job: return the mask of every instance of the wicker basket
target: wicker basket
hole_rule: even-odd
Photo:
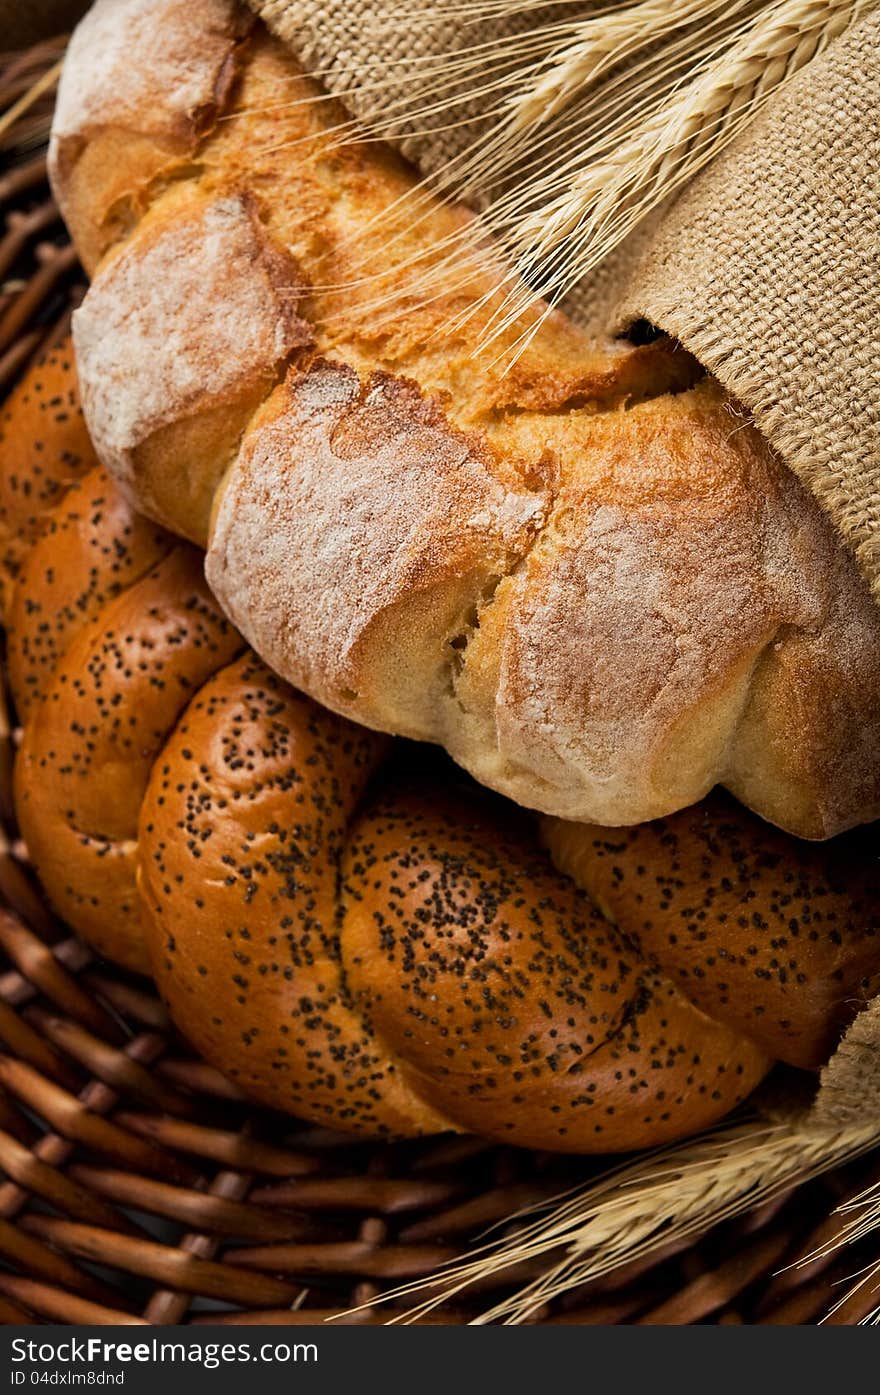
[[[370,1301],[383,1287],[434,1272],[489,1226],[596,1173],[596,1163],[494,1146],[470,1138],[367,1146],[255,1108],[177,1037],[152,986],[96,959],[53,918],[36,888],[14,826],[9,787],[15,731],[5,722],[0,736],[0,949],[0,1248],[0,1322],[313,1323]],[[827,1313],[841,1280],[878,1256],[865,1245],[794,1270],[790,1265],[836,1233],[836,1201],[880,1177],[877,1155],[798,1189],[684,1247],[670,1248],[577,1291],[535,1318],[543,1323],[812,1323]],[[6,392],[34,355],[63,334],[84,281],[46,184],[45,151],[54,82],[64,41],[58,39],[0,63],[0,150],[5,171],[0,177],[0,391]],[[459,1308],[440,1307],[433,1321],[466,1323],[502,1290],[470,1290]],[[838,1310],[834,1322],[856,1323],[877,1301],[865,1291]],[[384,1323],[394,1310],[367,1306],[342,1321]],[[502,1277],[508,1288],[536,1272],[524,1265]]]

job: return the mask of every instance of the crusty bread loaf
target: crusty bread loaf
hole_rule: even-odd
[[[761,1078],[769,1062],[760,1046],[702,1013],[662,973],[645,972],[619,935],[572,883],[554,871],[523,815],[427,766],[413,777],[382,763],[383,738],[348,726],[283,685],[251,656],[218,673],[191,705],[157,765],[145,798],[141,826],[142,886],[153,916],[150,938],[156,978],[177,1019],[204,1053],[269,1104],[361,1132],[411,1133],[450,1126],[537,1147],[604,1153],[661,1142],[721,1116]]]
[[[392,743],[317,706],[269,672],[222,617],[202,578],[197,551],[135,517],[101,467],[73,486],[51,453],[45,471],[54,481],[29,521],[30,549],[8,561],[10,680],[25,729],[15,771],[16,805],[27,846],[54,905],[96,949],[135,970],[153,972],[180,1028],[230,1079],[271,1106],[363,1134],[415,1134],[455,1127],[540,1147],[602,1152],[656,1144],[711,1124],[749,1092],[775,1058],[810,1067],[825,1059],[844,1024],[876,989],[880,960],[877,877],[850,837],[819,851],[769,829],[753,816],[718,800],[661,823],[621,834],[548,820],[545,832],[559,865],[590,891],[587,896],[541,852],[531,817],[473,786],[441,757]],[[32,426],[24,393],[9,426],[26,459]],[[0,475],[0,511],[19,487]]]
[[[422,277],[469,220],[463,209],[425,197],[412,204],[413,174],[385,148],[334,136],[340,114],[231,0],[99,0],[74,37],[63,74],[52,148],[53,185],[94,282],[74,326],[87,417],[101,458],[151,516],[208,548],[207,578],[228,615],[274,669],[333,709],[376,728],[438,742],[483,782],[549,814],[615,825],[650,819],[694,802],[719,782],[765,817],[808,838],[825,837],[880,813],[880,614],[816,503],[692,360],[669,345],[591,344],[559,314],[527,316],[486,346],[484,332],[504,299],[490,268],[470,256],[426,299]],[[523,355],[510,367],[510,348],[525,335]]]

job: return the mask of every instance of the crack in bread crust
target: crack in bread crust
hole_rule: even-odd
[[[243,43],[255,23],[244,7],[221,0],[95,0],[84,22],[76,28],[68,48],[55,110],[49,156],[50,175],[64,216],[88,270],[92,270],[103,254],[135,224],[165,180],[179,178],[232,98],[239,73]]]
[[[296,311],[304,291],[295,262],[275,248],[263,231],[252,195],[231,193],[206,200],[187,185],[164,198],[159,209],[144,221],[138,241],[125,244],[109,259],[74,319],[74,342],[82,376],[83,406],[99,457],[131,491],[144,477],[153,479],[147,511],[173,527],[185,508],[193,515],[188,531],[197,538],[205,532],[219,464],[233,456],[240,436],[241,423],[276,381],[280,366],[295,352],[312,344],[311,331]],[[198,430],[190,430],[183,461],[178,453],[172,481],[151,463],[160,455],[163,432],[196,418]],[[143,284],[150,285],[149,299],[143,301]]]

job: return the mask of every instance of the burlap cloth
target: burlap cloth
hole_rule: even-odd
[[[878,353],[878,256],[880,241],[880,6],[856,24],[777,95],[727,151],[632,238],[570,301],[570,311],[597,332],[625,330],[636,319],[646,319],[682,340],[746,406],[767,437],[823,504],[880,600],[880,359]],[[536,22],[529,10],[475,26],[445,12],[438,0],[295,0],[247,0],[307,68],[311,69],[365,122],[400,105],[392,140],[424,171],[435,170],[478,132],[482,109],[465,86],[457,115],[473,122],[450,129],[444,116],[408,121],[432,88],[432,57],[517,32]],[[869,1113],[880,1117],[880,997],[859,1014],[824,1073],[811,1115],[817,1122],[864,1122]],[[0,0],[0,49],[58,30],[88,6],[85,0]],[[577,8],[569,1],[554,10],[571,18]],[[583,0],[584,13],[601,0]]]

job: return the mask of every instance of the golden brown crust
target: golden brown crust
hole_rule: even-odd
[[[177,1021],[204,1054],[247,1091],[271,1105],[353,1132],[405,1134],[460,1127],[531,1146],[602,1152],[659,1142],[713,1122],[745,1096],[768,1068],[763,1052],[693,1007],[660,974],[643,974],[615,931],[569,881],[556,875],[519,819],[470,790],[458,801],[443,775],[427,799],[383,770],[376,798],[363,798],[388,749],[385,740],[344,722],[282,684],[253,656],[246,655],[211,679],[193,702],[154,767],[140,817],[141,887],[150,912],[145,930],[154,973]]]
[[[164,181],[178,178],[181,165],[196,160],[200,145],[226,107],[235,84],[243,41],[254,24],[244,7],[217,0],[97,0],[71,39],[59,88],[49,155],[51,177],[66,221],[75,238],[84,265],[91,271],[105,250],[135,222]]]
[[[631,829],[606,829],[545,818],[543,834],[556,864],[584,888],[640,955],[676,980],[684,993],[714,1018],[735,1024],[772,1056],[801,1067],[816,1067],[827,1059],[842,1030],[880,988],[880,878],[875,851],[877,827],[852,832],[822,847],[804,843],[758,821],[720,791],[693,809]]]
[[[45,516],[59,501],[68,487],[97,464],[80,405],[72,346],[68,338],[42,358],[10,394],[0,416],[0,616],[7,617],[21,563],[43,525]]]
[[[198,142],[154,183],[154,163],[138,143],[179,119],[173,74],[192,37],[182,0],[162,0],[168,56],[150,51],[134,94],[116,95],[106,78],[123,21],[104,3],[100,31],[86,23],[96,76],[74,57],[85,108],[97,102],[103,116],[83,147],[103,150],[110,130],[124,152],[116,195],[136,211],[100,267],[75,328],[98,450],[145,508],[180,532],[204,543],[214,499],[208,574],[221,603],[270,665],[340,711],[382,729],[438,741],[481,780],[527,804],[561,816],[617,825],[666,814],[724,783],[765,816],[807,837],[825,837],[880,812],[880,612],[816,504],[710,382],[693,389],[697,365],[664,346],[593,345],[559,314],[535,326],[535,310],[486,345],[483,334],[504,299],[484,259],[467,256],[425,298],[422,280],[471,220],[465,209],[425,198],[412,205],[413,174],[390,151],[365,142],[342,143],[333,128],[340,115],[262,30],[237,47],[235,5],[212,0],[212,43],[192,47],[199,72],[225,46],[241,70]],[[210,238],[196,236],[193,209],[258,209],[245,237],[243,216],[228,217]],[[334,383],[322,422],[314,412],[301,441],[302,400]],[[221,331],[253,300],[258,342]],[[475,510],[474,463],[492,460],[488,507]],[[393,480],[386,459],[406,436],[406,468]],[[347,390],[358,402],[340,430],[333,413]],[[80,161],[80,208],[99,187]],[[450,446],[464,434],[470,443],[457,478]],[[536,328],[511,372],[505,350]],[[266,265],[282,265],[282,282],[266,277]],[[59,165],[61,195],[73,186]],[[380,312],[392,292],[394,314]]]
[[[693,371],[662,352],[594,351],[557,317],[507,378],[475,350],[479,324],[438,348],[436,330],[476,292],[474,282],[380,332],[357,294],[335,311],[321,286],[351,267],[350,232],[405,188],[408,175],[383,152],[328,149],[317,104],[301,106],[284,134],[315,128],[298,170],[258,138],[266,118],[215,124],[240,55],[235,7],[210,0],[222,43],[203,126],[194,106],[168,126],[142,121],[142,95],[117,125],[112,102],[56,163],[91,259],[110,249],[78,329],[102,454],[156,513],[198,539],[206,536],[210,500],[245,434],[217,510],[211,568],[229,611],[260,627],[260,645],[330,701],[382,725],[440,739],[485,779],[531,802],[657,812],[723,778],[781,821],[820,835],[876,808],[877,616],[811,502],[749,430],[736,430],[711,383],[674,399],[655,396]],[[128,527],[123,505],[89,524],[75,499],[51,523],[87,578],[90,547],[103,557],[46,653],[45,674],[67,650],[28,721],[16,781],[23,831],[55,903],[99,949],[144,970],[143,934],[176,1019],[209,1057],[265,1102],[364,1133],[412,1133],[462,1126],[531,1145],[599,1152],[658,1143],[714,1121],[749,1091],[775,1056],[815,1065],[860,996],[874,989],[874,924],[838,943],[835,919],[855,920],[872,888],[810,864],[782,838],[766,853],[763,828],[745,814],[676,816],[656,847],[651,828],[591,849],[591,876],[619,931],[535,850],[527,822],[422,767],[422,790],[382,765],[385,744],[291,692],[240,646],[205,591],[195,553],[180,548],[135,582],[161,537],[149,529],[121,566],[128,586],[108,604],[107,543]],[[288,62],[259,38],[244,72],[244,101],[292,82]],[[16,611],[25,692],[42,684],[23,611]],[[190,258],[184,310],[154,288]],[[639,877],[646,839],[657,897],[647,910]],[[162,0],[177,40],[191,32],[180,1]],[[713,856],[740,879],[708,883],[706,826]],[[326,558],[315,519],[344,547]],[[94,162],[120,154],[110,187]],[[464,214],[436,209],[437,236]],[[204,339],[202,291],[218,320]],[[148,263],[154,296],[145,308],[140,274]],[[726,928],[744,900],[751,909],[731,937]],[[264,478],[253,466],[268,440]],[[810,684],[823,688],[810,718]]]
[[[181,545],[152,571],[106,606],[75,635],[45,697],[28,720],[15,768],[16,809],[31,858],[54,906],[69,923],[106,955],[143,972],[147,970],[141,930],[142,911],[134,885],[138,815],[152,764],[192,693],[241,647],[241,639],[220,614],[202,578],[201,557]]]
[[[877,754],[880,747],[880,701],[878,697],[877,665],[880,654],[869,609],[877,610],[867,595],[855,599],[844,566],[831,575],[824,623],[799,630],[787,628],[765,651],[752,679],[748,700],[731,745],[726,785],[745,805],[758,809],[766,819],[805,838],[820,839],[877,817]],[[849,562],[838,553],[837,562]]]
[[[19,719],[23,721],[44,692],[76,632],[111,600],[151,568],[175,545],[176,539],[132,509],[113,479],[98,465],[73,487],[44,519],[41,533],[22,561],[7,624],[7,677]]]
[[[247,195],[202,196],[186,183],[170,193],[140,225],[136,244],[124,245],[109,257],[75,321],[77,360],[82,365],[83,401],[97,453],[156,519],[173,525],[188,516],[186,535],[203,544],[217,478],[234,458],[243,426],[276,381],[280,366],[294,350],[311,345],[311,332],[296,312],[303,291],[295,263],[267,239],[254,198]],[[151,288],[147,302],[142,297],[145,276]],[[138,486],[148,479],[148,494]]]
[[[880,613],[809,495],[752,431],[736,430],[719,388],[708,381],[685,395],[635,406],[620,419],[604,414],[594,421],[586,457],[558,483],[546,528],[516,574],[497,589],[492,606],[482,610],[455,687],[457,699],[470,712],[490,703],[495,722],[495,751],[484,732],[479,756],[462,730],[465,762],[484,781],[569,819],[589,808],[604,811],[593,821],[617,825],[640,822],[696,802],[716,784],[727,784],[764,815],[805,836],[820,838],[880,813]],[[777,701],[761,704],[757,695],[766,673],[776,670]],[[795,697],[794,669],[800,686],[815,685],[812,703]],[[530,784],[542,789],[543,799],[529,798]]]
[[[285,676],[330,707],[381,728],[420,737],[447,700],[448,638],[462,627],[462,598],[482,592],[529,551],[547,508],[546,481],[537,475],[528,487],[516,484],[510,466],[479,440],[453,429],[436,403],[422,397],[415,385],[380,373],[363,383],[353,369],[321,358],[279,387],[252,427],[240,454],[234,484],[225,492],[215,518],[206,574],[230,615],[259,652],[273,648],[284,615]],[[388,682],[382,664],[383,655],[398,667]]]
[[[682,906],[671,893],[645,933],[639,894],[619,910],[619,931],[540,853],[529,818],[457,779],[446,764],[405,750],[389,761],[389,743],[298,696],[248,652],[229,663],[242,642],[220,617],[201,580],[198,555],[132,514],[114,484],[97,468],[50,513],[23,567],[8,632],[26,730],[15,775],[21,827],[53,902],[96,949],[141,972],[152,969],[181,1028],[216,1066],[266,1104],[367,1135],[398,1135],[467,1128],[512,1141],[557,1149],[609,1151],[658,1143],[712,1123],[749,1091],[775,1056],[813,1063],[830,1046],[854,996],[873,984],[873,933],[836,936],[836,923],[858,920],[865,897],[856,885],[826,884],[781,834],[769,853],[775,880],[748,869],[735,893],[707,893],[695,933],[679,948]],[[727,926],[737,894],[774,929],[780,879],[822,906],[823,934],[807,926],[797,957],[797,999],[776,969],[781,936],[747,954],[735,994],[713,971],[704,947],[740,943]],[[475,512],[487,513],[505,465],[447,425],[413,390],[378,380],[374,387],[399,471],[409,467],[406,432],[434,433],[455,470],[470,470]],[[375,434],[352,374],[333,367],[326,382],[319,368],[312,385],[318,417],[342,387],[350,410],[332,429],[338,450],[357,453]],[[649,851],[651,871],[665,888],[667,865],[688,870],[688,902],[704,888],[705,865],[661,841]],[[763,828],[746,814],[722,850],[730,863],[762,867]]]
[[[141,885],[150,915],[147,938],[157,982],[177,1020],[201,1051],[244,1089],[272,1105],[320,1122],[371,1135],[439,1131],[449,1123],[424,1104],[374,1035],[347,991],[339,948],[336,881],[348,823],[369,778],[385,754],[385,741],[334,717],[278,682],[253,655],[246,655],[207,684],[189,708],[155,766],[144,801],[141,823]]]

